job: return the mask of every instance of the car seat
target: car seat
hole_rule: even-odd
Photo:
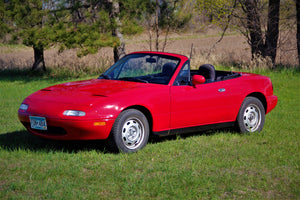
[[[163,66],[162,74],[166,76],[167,74],[167,76],[171,76],[176,67],[176,65],[177,64],[173,63],[169,62],[171,63],[165,63]]]
[[[215,81],[215,78],[216,74],[214,66],[210,64],[204,64],[200,66],[198,71],[199,75],[200,75],[204,76],[206,80],[205,82],[208,83],[206,82],[211,82]]]

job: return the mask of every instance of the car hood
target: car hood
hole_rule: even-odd
[[[149,84],[133,82],[125,81],[114,80],[98,79],[92,79],[90,80],[71,82],[61,84],[48,87],[40,90],[34,93],[27,98],[32,99],[46,101],[76,104],[88,103],[92,103],[95,97],[102,98],[108,97],[116,94],[139,88],[149,87],[154,84]]]

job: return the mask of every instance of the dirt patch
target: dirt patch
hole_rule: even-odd
[[[192,65],[196,67],[204,63],[220,64],[224,63],[228,64],[235,63],[239,63],[246,65],[250,63],[251,59],[251,49],[244,37],[238,34],[228,35],[224,37],[222,41],[215,45],[215,43],[220,39],[220,36],[212,36],[208,37],[203,35],[184,34],[186,35],[172,35],[172,39],[167,44],[165,51],[189,56],[190,54],[192,43],[193,45],[193,54]],[[63,51],[65,52],[59,54],[57,49],[53,48],[45,51],[45,62],[47,67],[68,67],[72,68],[81,67],[93,67],[100,68],[110,66],[113,62],[113,53],[112,48],[103,48],[99,50],[97,54],[86,56],[82,58],[78,58],[74,49]],[[30,68],[33,63],[33,48],[24,48],[10,49],[7,47],[0,46],[0,65],[2,69],[23,68]],[[295,34],[281,36],[278,49],[276,63],[285,65],[296,66],[298,61],[296,45],[296,38],[292,36]],[[126,53],[130,53],[136,51],[146,51],[150,50],[147,35],[126,40]],[[214,44],[216,48],[212,48]]]

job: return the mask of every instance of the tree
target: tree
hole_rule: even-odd
[[[6,21],[4,22],[6,29],[13,33],[13,38],[15,41],[18,37],[22,38],[24,44],[28,46],[32,46],[34,50],[34,63],[32,67],[33,71],[34,69],[41,68],[46,71],[44,59],[44,49],[48,47],[50,42],[49,41],[48,35],[51,30],[45,19],[47,15],[47,10],[43,9],[43,2],[39,0],[13,0],[9,1],[5,1],[3,6],[4,10],[4,14],[6,17]],[[1,31],[3,36],[6,32]]]
[[[268,12],[268,16],[267,29],[265,41],[265,56],[270,57],[273,64],[274,67],[275,65],[275,61],[276,57],[277,47],[279,32],[279,16],[280,0],[269,0]]]
[[[101,41],[104,42],[103,37],[108,39],[104,46],[109,46],[113,47],[114,59],[115,62],[125,55],[125,41],[122,32],[121,33],[122,24],[119,18],[120,13],[120,9],[119,2],[116,0],[99,1],[95,0],[88,1],[76,0],[72,0],[68,2],[71,6],[72,10],[73,22],[77,21],[76,24],[88,24],[88,27],[84,27],[90,33],[96,31],[102,34]],[[100,40],[93,37],[94,42],[88,44],[83,55],[86,55],[86,53],[95,53],[98,49],[98,47],[102,47],[102,44],[98,43],[97,48],[93,47],[96,41]],[[72,44],[75,46],[79,45],[80,48],[83,45],[76,41]],[[91,29],[91,25],[93,28]]]
[[[55,36],[55,40],[60,46],[60,51],[71,48],[77,48],[78,50],[77,55],[80,57],[89,54],[98,52],[99,48],[108,46],[113,47],[118,45],[119,43],[118,39],[112,35],[112,26],[110,22],[110,18],[106,5],[105,1],[98,1],[92,0],[88,1],[78,0],[66,0],[63,8],[53,11],[56,15],[63,11],[67,11],[62,19],[54,26]]]
[[[253,57],[256,56],[269,57],[275,67],[275,60],[276,56],[277,46],[279,31],[279,14],[280,0],[269,0],[268,8],[267,29],[264,37],[263,32],[261,28],[262,27],[261,23],[260,14],[259,8],[257,0],[239,0],[241,6],[247,17],[246,18],[247,23],[245,27],[247,31],[243,33],[248,39],[250,43]]]
[[[146,28],[148,32],[149,44],[150,51],[153,50],[152,44],[154,39],[154,50],[158,51],[164,51],[167,44],[169,34],[171,30],[179,30],[184,28],[191,18],[191,13],[185,12],[184,7],[184,0],[161,0],[149,1],[139,0],[135,2],[136,8],[130,8],[136,10],[136,16],[139,20]],[[165,35],[162,44],[160,40],[161,35]]]
[[[259,16],[259,12],[257,3],[259,3],[255,0],[246,0],[244,1],[240,1],[240,4],[242,8],[246,15],[246,22],[244,26],[246,30],[246,31],[242,33],[247,37],[248,41],[251,46],[251,49],[252,57],[254,57],[258,55],[264,56],[264,45],[263,34],[261,28],[261,21]]]
[[[114,55],[114,59],[115,63],[117,61],[126,54],[125,47],[125,42],[121,29],[122,24],[119,18],[120,13],[120,9],[119,2],[115,0],[110,0],[110,10],[109,8],[110,17],[112,25],[112,36],[117,37],[119,40],[119,45],[115,45],[113,48]]]
[[[300,1],[298,0],[296,0],[296,7],[297,23],[297,36],[296,34],[297,42],[298,57],[299,63],[299,67],[300,65]]]
[[[234,17],[235,24],[233,23],[233,27],[237,28],[246,38],[251,48],[252,59],[257,57],[270,58],[275,67],[275,62],[277,49],[277,45],[279,33],[279,16],[280,0],[269,0],[268,2],[267,27],[266,31],[261,28],[265,26],[263,19],[264,12],[264,6],[266,1],[254,0],[223,0],[213,1],[197,0],[198,6],[203,13],[203,9],[208,9],[208,14],[211,15],[215,13],[211,19],[216,19],[216,23],[224,27],[223,36],[230,22]]]
[[[10,21],[7,15],[7,9],[6,11],[5,1],[0,1],[0,38],[4,37],[6,34],[10,32],[10,29],[8,23],[9,25]]]
[[[13,0],[9,1],[5,1],[3,6],[0,10],[0,14],[8,17],[0,19],[0,26],[5,28],[1,29],[0,32],[2,37],[8,32],[13,33],[13,40],[20,39],[27,46],[33,47],[34,53],[34,63],[31,70],[39,69],[46,70],[44,59],[44,50],[54,45],[58,45],[60,51],[69,48],[78,48],[77,56],[84,56],[90,53],[96,53],[99,48],[109,46],[113,47],[118,45],[119,41],[111,34],[112,28],[109,18],[109,13],[105,10],[104,1],[96,1],[92,0],[88,1],[78,0],[63,0],[59,1],[51,0]]]
[[[195,7],[197,10],[199,12],[205,16],[207,16],[209,20],[209,23],[213,23],[223,27],[224,25],[223,23],[225,22],[225,27],[227,23],[227,20],[223,20],[226,19],[231,15],[232,11],[232,9],[234,9],[236,4],[236,0],[198,0],[196,1],[196,5]]]
[[[225,34],[225,33],[229,27],[232,17],[233,12],[236,8],[237,4],[237,0],[218,0],[214,1],[210,0],[209,1],[205,0],[197,0],[196,3],[196,8],[200,10],[199,11],[204,13],[204,14],[209,16],[209,22],[212,23],[216,24],[222,28],[223,30],[222,34],[220,38],[210,49],[207,55],[207,57],[209,57],[211,52],[219,42],[221,42]]]

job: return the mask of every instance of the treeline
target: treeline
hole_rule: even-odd
[[[0,4],[0,36],[3,41],[11,43],[21,41],[34,49],[34,63],[31,70],[39,68],[46,70],[44,59],[44,50],[54,45],[58,46],[60,51],[72,48],[78,49],[77,56],[84,56],[91,53],[95,53],[102,47],[112,47],[115,61],[126,54],[124,35],[135,35],[145,31],[148,35],[149,50],[164,51],[171,31],[178,31],[188,27],[192,28],[191,23],[195,26],[204,26],[210,23],[220,26],[223,30],[223,34],[220,40],[228,29],[235,29],[243,34],[251,47],[252,58],[261,57],[270,59],[275,67],[275,62],[279,30],[297,30],[298,55],[300,55],[300,2],[296,0],[192,0],[2,0]]]

